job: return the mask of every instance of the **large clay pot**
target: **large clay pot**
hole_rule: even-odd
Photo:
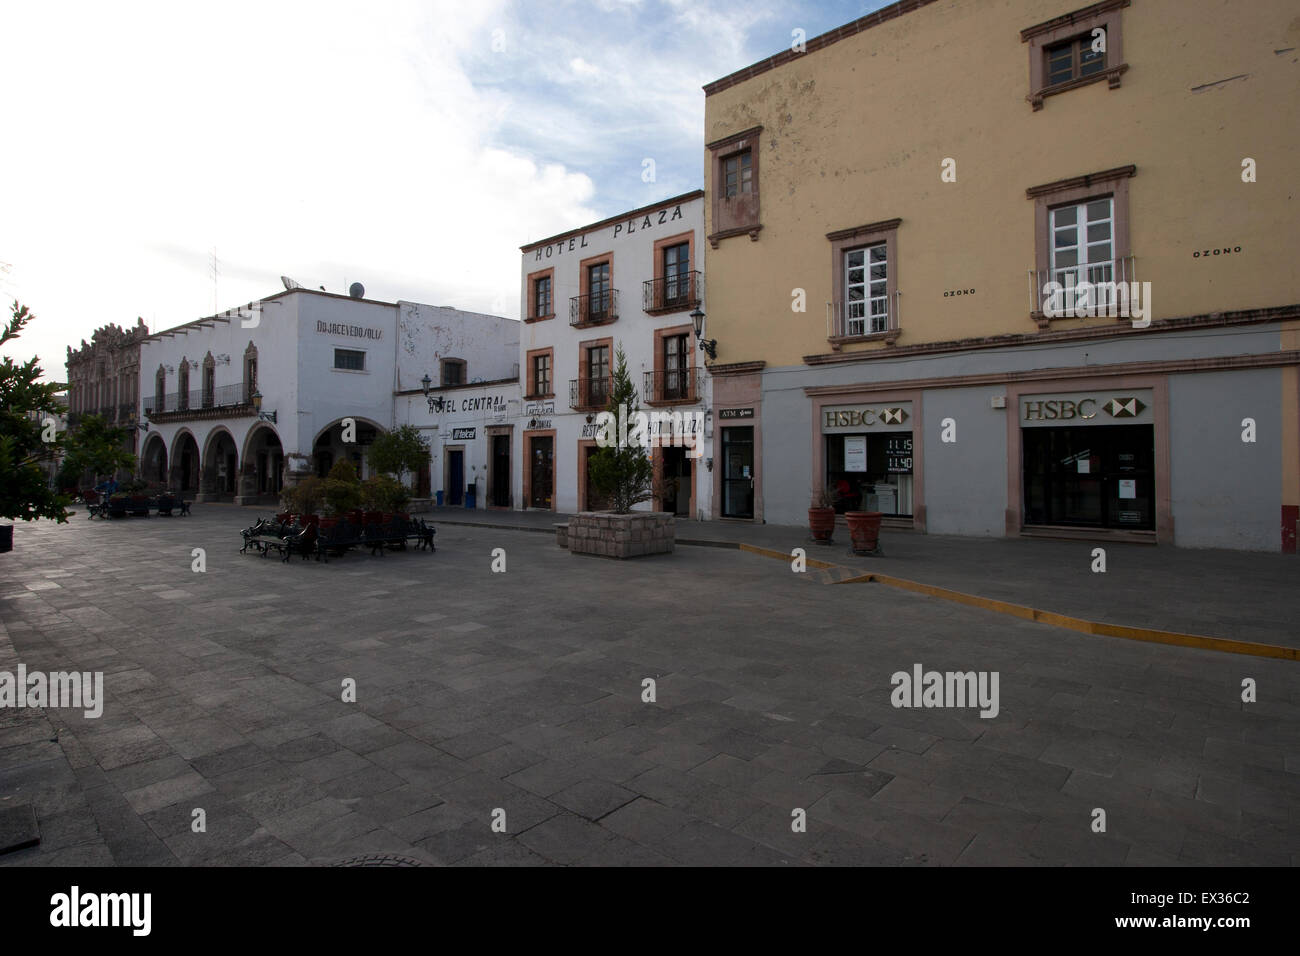
[[[861,555],[876,553],[879,548],[879,535],[883,513],[875,512],[852,511],[845,514],[851,537],[852,552]]]
[[[819,508],[809,508],[808,513],[809,525],[814,541],[825,544],[831,543],[835,525],[836,515],[834,509],[829,507],[821,507]]]

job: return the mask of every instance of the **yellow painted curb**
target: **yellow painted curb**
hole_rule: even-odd
[[[760,547],[744,543],[739,543],[740,550],[749,552],[779,560],[792,561],[792,555],[788,553]],[[819,569],[831,569],[839,566],[834,564],[809,557],[805,560],[808,567]]]
[[[867,572],[851,576],[834,583],[845,584],[878,582],[893,587],[952,602],[1005,614],[1027,620],[1095,635],[1285,660],[1300,660],[1300,649],[1275,645],[1104,623],[1056,613],[873,572]],[[791,556],[782,552],[741,544],[741,550],[789,561]],[[843,567],[809,559],[808,566],[822,568]]]

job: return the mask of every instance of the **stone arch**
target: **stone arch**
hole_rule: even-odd
[[[346,416],[355,420],[357,442],[345,444],[342,440],[344,418],[336,419],[318,431],[312,442],[311,451],[312,458],[311,471],[320,475],[328,459],[330,465],[341,460],[351,461],[357,469],[358,477],[367,477],[366,448],[375,435],[389,430],[375,420],[360,416]]]
[[[278,501],[279,494],[284,485],[285,454],[283,445],[276,429],[270,423],[258,421],[247,433],[239,459],[240,469],[237,504],[272,504]]]
[[[168,484],[171,490],[190,496],[196,496],[199,490],[201,470],[201,460],[199,443],[196,437],[188,427],[181,427],[173,436],[170,457],[171,465]]]
[[[145,441],[140,454],[140,474],[142,479],[162,483],[167,482],[167,470],[168,454],[165,442],[160,433],[155,431],[148,435]]]
[[[238,490],[239,462],[238,443],[229,428],[224,425],[216,425],[209,432],[202,449],[202,466],[199,494],[202,501],[232,500]]]

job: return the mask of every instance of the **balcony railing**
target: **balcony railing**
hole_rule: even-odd
[[[604,409],[608,404],[610,395],[612,391],[612,377],[610,378],[583,378],[570,380],[570,408],[578,410]]]
[[[146,416],[152,416],[220,409],[236,408],[249,406],[251,402],[245,390],[245,383],[240,382],[209,389],[193,389],[185,393],[172,392],[164,395],[161,402],[154,396],[146,397],[143,404]]]
[[[619,316],[619,289],[570,297],[570,325],[576,327],[582,327],[609,323],[617,320]]]
[[[698,396],[697,386],[699,371],[698,367],[687,367],[678,369],[645,371],[643,397],[648,405],[696,401]]]
[[[1029,274],[1031,315],[1053,318],[1088,317],[1103,316],[1126,318],[1130,315],[1130,291],[1126,283],[1136,283],[1135,257],[1129,256],[1101,262],[1048,270],[1030,269]]]
[[[863,338],[878,337],[890,340],[897,337],[899,329],[899,299],[901,294],[897,291],[890,295],[827,303],[827,336],[832,342]]]
[[[643,282],[643,310],[651,314],[697,308],[702,300],[703,276],[698,270],[655,278]]]

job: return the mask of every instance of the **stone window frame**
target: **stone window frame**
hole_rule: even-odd
[[[830,307],[833,311],[836,301],[844,303],[845,253],[856,249],[886,243],[887,295],[890,312],[890,323],[885,331],[857,335],[827,336],[833,350],[837,351],[845,344],[863,342],[882,342],[892,345],[902,333],[898,305],[898,283],[899,271],[898,248],[898,230],[903,219],[895,218],[826,233],[826,238],[831,242],[832,270],[832,295]]]
[[[463,385],[469,383],[467,361],[456,357],[445,357],[440,359],[439,368],[440,373],[439,380],[440,386],[449,384],[456,385]],[[458,382],[450,383],[446,382],[447,376],[447,368],[453,365],[459,367],[461,376]]]
[[[654,329],[654,345],[653,368],[657,388],[661,388],[661,383],[666,370],[664,343],[666,339],[681,336],[686,337],[686,373],[688,377],[689,391],[687,397],[679,399],[655,399],[654,395],[641,397],[647,406],[668,406],[692,404],[700,400],[699,383],[694,364],[696,351],[693,323],[676,326]]]
[[[154,412],[165,410],[166,382],[166,372],[165,367],[161,362],[155,374]]]
[[[554,357],[554,346],[530,350],[526,352],[525,384],[527,391],[524,397],[528,400],[554,399],[555,395],[555,389],[556,371]],[[535,376],[535,368],[534,359],[544,354],[550,358],[550,389],[544,393],[538,392]]]
[[[688,261],[687,274],[688,288],[695,294],[687,296],[687,301],[681,305],[667,306],[660,308],[645,309],[646,313],[652,315],[665,315],[683,311],[693,308],[696,302],[702,298],[699,284],[703,277],[692,279],[690,274],[697,271],[697,263],[695,241],[695,232],[692,230],[658,240],[653,245],[653,279],[656,289],[666,276],[666,267],[664,259],[665,249],[684,244],[688,246]]]
[[[757,241],[761,228],[761,136],[764,128],[760,125],[731,135],[707,144],[706,149],[710,150],[710,177],[712,201],[711,220],[713,232],[707,237],[712,248],[717,249],[722,239],[747,234],[752,241]],[[719,228],[720,220],[733,218],[723,213],[730,199],[723,195],[724,165],[726,160],[747,150],[751,153],[751,192],[745,195],[752,208],[744,221]]]
[[[188,358],[184,355],[177,366],[177,410],[184,411],[189,409],[189,377],[190,368]]]
[[[580,341],[578,345],[578,375],[580,394],[582,387],[581,383],[589,380],[589,358],[588,354],[591,349],[605,346],[609,351],[609,389],[612,394],[613,382],[616,371],[617,361],[613,335],[599,338]],[[595,406],[583,405],[578,410],[604,409],[605,405]]]
[[[253,392],[257,391],[258,365],[258,350],[251,340],[245,350],[243,358],[244,386],[244,395],[245,403],[251,405]]]
[[[580,303],[584,301],[589,306],[590,302],[587,298],[590,293],[590,267],[608,263],[609,271],[608,291],[610,298],[606,313],[612,313],[613,317],[600,322],[590,322],[584,317],[590,314],[589,308],[580,313],[580,321],[573,325],[576,329],[608,325],[616,321],[620,310],[616,293],[614,265],[614,254],[612,250],[579,261],[579,289]]]
[[[201,390],[201,403],[204,408],[212,407],[215,403],[215,359],[211,351],[208,351],[202,363]],[[209,390],[209,375],[211,379],[211,387]],[[211,391],[211,400],[208,398]]]
[[[555,317],[556,288],[553,267],[527,274],[526,286],[528,298],[527,302],[525,323],[532,323],[551,319]],[[550,313],[543,315],[534,315],[536,302],[536,283],[542,279],[549,279],[551,292]]]
[[[1121,10],[1129,6],[1132,0],[1104,0],[1098,3],[1064,14],[1021,31],[1020,40],[1029,45],[1029,77],[1030,93],[1025,97],[1035,111],[1041,110],[1047,97],[1105,80],[1111,89],[1120,88],[1122,75],[1129,69],[1123,58]],[[1048,49],[1091,33],[1096,28],[1104,29],[1106,38],[1106,67],[1096,73],[1048,86],[1046,66]]]
[[[1132,256],[1130,241],[1130,200],[1128,182],[1136,174],[1136,165],[1130,165],[1068,178],[1028,188],[1025,195],[1035,203],[1035,276],[1045,276],[1051,269],[1051,241],[1050,214],[1052,209],[1096,199],[1109,198],[1113,200],[1112,252],[1115,261]],[[1041,331],[1048,329],[1052,321],[1059,321],[1065,317],[1051,318],[1035,307],[1030,313]],[[1040,296],[1034,288],[1032,293],[1036,304]],[[1119,321],[1130,322],[1130,318],[1122,317]]]

